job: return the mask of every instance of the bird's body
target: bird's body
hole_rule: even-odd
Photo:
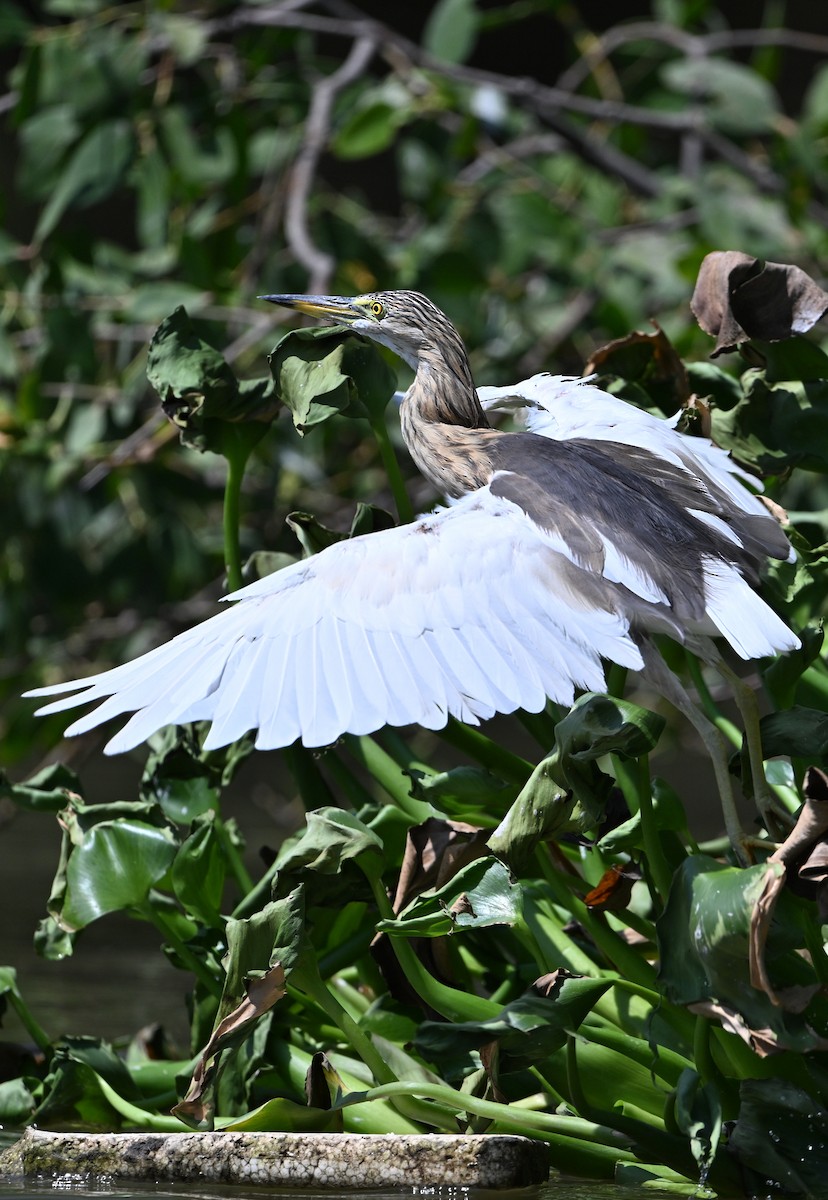
[[[386,724],[442,727],[451,715],[473,722],[500,712],[541,709],[548,698],[567,704],[578,689],[604,690],[603,659],[641,670],[647,634],[665,631],[681,642],[721,634],[744,659],[795,648],[797,639],[753,589],[767,557],[789,558],[793,551],[775,519],[745,484],[746,476],[721,450],[584,383],[539,375],[513,388],[475,390],[463,342],[443,313],[417,293],[385,292],[354,298],[282,296],[268,299],[346,324],[392,348],[415,368],[415,378],[401,405],[402,434],[418,468],[453,503],[408,525],[344,541],[234,593],[232,607],[130,664],[33,694],[74,693],[40,710],[45,712],[110,697],[67,731],[77,734],[123,712],[136,714],[106,747],[111,753],[131,747],[165,724],[210,720],[207,747],[218,747],[254,729],[261,749],[288,745],[298,738],[311,747],[329,744],[345,733],[368,733]],[[528,432],[503,432],[490,427],[486,407],[526,407]]]

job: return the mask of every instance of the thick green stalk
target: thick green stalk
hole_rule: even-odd
[[[16,987],[5,993],[9,1003],[38,1049],[45,1054],[50,1051],[51,1039],[32,1014]]]
[[[672,881],[672,873],[664,853],[657,825],[652,799],[652,790],[647,759],[643,758],[622,763],[620,756],[613,756],[615,767],[625,769],[626,776],[633,789],[640,817],[642,836],[647,865],[654,885],[663,905],[667,901]]]
[[[344,742],[353,756],[384,789],[401,810],[417,822],[423,819],[423,804],[411,796],[411,780],[389,754],[370,736],[345,735]]]
[[[439,1102],[445,1108],[451,1107],[455,1112],[467,1112],[484,1117],[520,1132],[554,1141],[555,1135],[562,1135],[612,1149],[620,1160],[631,1161],[636,1157],[627,1149],[628,1139],[614,1129],[577,1117],[547,1113],[482,1099],[467,1093],[461,1093],[447,1085],[421,1081],[381,1085],[353,1098],[352,1102],[412,1094]],[[347,1105],[350,1100],[346,1097],[343,1103]]]
[[[742,734],[738,727],[721,713],[705,681],[699,660],[688,650],[685,655],[689,673],[697,692],[702,709],[710,721],[719,729],[735,748],[741,749],[743,738]]]
[[[444,729],[436,731],[441,739],[468,754],[479,763],[505,780],[525,784],[532,772],[533,764],[501,746],[480,732],[451,717]]]
[[[218,817],[214,823],[215,830],[232,875],[236,882],[243,897],[248,895],[254,887],[254,882],[244,864],[238,849],[232,840],[222,819]]]
[[[399,522],[404,525],[414,519],[413,507],[406,491],[405,484],[393,446],[389,436],[384,413],[380,413],[375,417],[369,418],[372,430],[375,436],[395,503]]]
[[[223,519],[224,553],[228,587],[230,591],[238,590],[243,584],[241,565],[240,536],[240,508],[241,488],[246,465],[252,446],[239,439],[230,437],[225,440],[224,453],[228,466],[224,496]]]
[[[435,979],[423,966],[406,937],[389,935],[390,943],[407,981],[427,1004],[449,1020],[457,1022],[486,1020],[501,1012],[502,1005],[485,998],[448,986]],[[381,880],[364,871],[375,898],[380,915],[384,920],[393,921],[395,917]]]
[[[409,1118],[454,1132],[456,1125],[453,1112],[445,1112],[439,1105],[425,1105],[413,1099],[413,1085],[406,1082],[400,1083],[393,1071],[384,1060],[371,1039],[322,980],[315,961],[305,961],[292,969],[291,980],[295,987],[308,996],[323,1010],[379,1083],[399,1087],[399,1091],[393,1094],[406,1097],[406,1101],[400,1107],[400,1111]]]
[[[220,1000],[223,990],[223,982],[215,977],[203,961],[199,959],[173,931],[162,914],[149,898],[141,904],[135,906],[135,910],[156,927],[163,937],[172,947],[180,959],[202,984],[209,993]]]

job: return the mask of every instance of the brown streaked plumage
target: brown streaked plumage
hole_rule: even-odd
[[[484,389],[492,406],[527,405],[529,433],[491,429],[461,338],[445,314],[420,293],[400,291],[342,297],[275,295],[263,299],[345,325],[390,348],[413,367],[416,375],[399,408],[403,437],[418,468],[455,505],[399,528],[338,544],[235,593],[235,606],[125,667],[37,693],[78,692],[42,711],[110,697],[68,731],[81,732],[120,712],[136,714],[108,745],[109,752],[127,749],[164,724],[209,719],[208,749],[226,744],[250,729],[258,729],[257,746],[273,749],[301,737],[307,746],[325,745],[346,732],[368,733],[386,724],[414,723],[439,728],[453,715],[470,722],[521,707],[537,712],[549,697],[566,705],[578,689],[604,690],[602,659],[640,670],[701,729],[713,759],[729,834],[737,846],[743,839],[732,797],[726,750],[717,731],[699,714],[648,640],[651,632],[666,632],[717,662],[710,635],[722,635],[744,659],[791,649],[799,642],[753,589],[767,557],[790,558],[793,551],[775,520],[743,485],[743,473],[705,439],[684,438],[669,425],[587,385],[577,388],[544,375],[507,389]],[[747,730],[754,778],[763,780],[760,744]]]

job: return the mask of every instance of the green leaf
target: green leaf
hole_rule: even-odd
[[[780,1047],[805,1052],[823,1046],[817,1029],[825,1026],[819,993],[803,1011],[788,1012],[751,983],[749,969],[749,936],[757,902],[763,892],[769,867],[764,865],[745,869],[730,868],[701,854],[686,858],[676,872],[666,908],[656,924],[661,961],[659,975],[669,999],[682,1005],[713,999],[741,1016],[747,1030],[760,1031],[765,1039],[771,1034]],[[776,989],[810,983],[813,973],[795,949],[804,945],[803,911],[785,891],[779,897],[765,954],[766,964]]]
[[[811,625],[800,631],[801,648],[775,658],[762,674],[765,685],[776,707],[780,709],[790,708],[794,701],[798,684],[803,674],[813,662],[817,660],[824,642],[824,631],[821,625],[817,627]]]
[[[221,756],[205,755],[197,745],[197,740],[177,727],[169,727],[153,740],[152,749],[145,766],[140,789],[142,799],[158,805],[170,820],[187,825],[218,805],[220,785],[229,781],[223,777]]]
[[[662,1192],[689,1197],[694,1197],[700,1200],[707,1194],[712,1197],[713,1193],[707,1193],[698,1180],[694,1181],[661,1164],[619,1162],[616,1169],[615,1181],[618,1186],[629,1190],[650,1189],[658,1193]]]
[[[763,751],[766,758],[781,755],[811,759],[823,759],[828,753],[828,712],[799,706],[795,706],[787,710],[764,715],[760,723]]]
[[[31,1118],[36,1105],[35,1098],[22,1077],[0,1081],[0,1124],[6,1127],[21,1127],[27,1124]]]
[[[337,132],[331,141],[331,148],[338,157],[345,159],[357,159],[366,158],[386,150],[393,142],[399,128],[407,118],[405,110],[384,101],[372,103],[356,111]]]
[[[95,126],[87,135],[70,158],[40,215],[34,234],[35,242],[40,243],[52,233],[66,210],[71,206],[85,207],[102,200],[111,193],[120,182],[132,158],[133,150],[133,139],[131,123],[124,119],[114,119]]]
[[[225,1132],[282,1132],[313,1133],[318,1132],[339,1133],[343,1131],[342,1114],[339,1110],[311,1107],[280,1096],[267,1101],[256,1109],[222,1127]]]
[[[146,899],[150,889],[166,874],[176,854],[176,846],[170,831],[138,821],[124,818],[116,821],[103,821],[93,827],[71,853],[66,871],[66,894],[61,911],[61,921],[68,929],[79,930],[106,913],[130,908],[142,904]]]
[[[377,929],[395,936],[437,937],[459,932],[466,928],[481,928],[497,925],[514,925],[522,919],[522,894],[520,886],[513,882],[506,867],[496,859],[482,858],[468,864],[441,888],[425,890],[401,911],[396,919],[379,921]]]
[[[441,1073],[445,1073],[447,1058],[453,1061],[493,1041],[499,1042],[499,1071],[504,1074],[532,1067],[565,1044],[570,1033],[577,1028],[611,984],[608,980],[575,977],[562,970],[557,972],[542,995],[534,987],[503,1008],[497,1016],[484,1021],[447,1023],[426,1021],[421,1026],[415,1041],[416,1051],[429,1060],[441,1063]]]
[[[519,872],[528,867],[538,843],[552,839],[569,824],[574,801],[571,794],[562,789],[556,777],[557,757],[553,756],[539,763],[502,821],[488,840],[488,845],[492,853],[505,860],[513,870]]]
[[[242,386],[221,354],[198,334],[185,308],[179,305],[158,327],[150,344],[147,363],[147,376],[152,387],[158,392],[164,411],[180,429],[182,442],[195,448],[226,454],[225,440],[231,433],[248,438],[253,444],[261,438],[277,412],[272,380],[251,381]]]
[[[745,1080],[741,1086],[741,1104],[737,1121],[729,1141],[730,1149],[757,1184],[749,1189],[753,1194],[779,1191],[813,1197],[825,1197],[828,1193],[824,1165],[828,1157],[828,1110],[805,1091],[780,1078]]]
[[[423,46],[433,56],[447,62],[460,63],[467,60],[474,46],[480,23],[480,17],[474,0],[439,0],[432,9],[423,32]]]
[[[394,392],[397,378],[374,344],[350,331],[337,327],[293,330],[279,342],[269,357],[270,367],[279,397],[291,411],[295,427],[301,433],[337,414],[352,417],[376,418],[382,414]]]
[[[742,64],[720,58],[701,57],[675,60],[662,67],[662,75],[668,86],[695,101],[701,99],[713,126],[728,133],[743,135],[766,132],[772,129],[778,116],[778,106],[775,92],[765,79],[754,70]]]
[[[804,337],[793,336],[783,341],[773,342],[766,342],[753,339],[751,343],[752,349],[762,355],[765,361],[765,379],[772,384],[791,380],[802,381],[819,381],[828,379],[828,355],[818,345]]]
[[[550,769],[564,786],[572,790],[589,823],[594,824],[600,819],[608,793],[613,781],[597,768],[597,760],[612,752],[630,758],[637,758],[650,753],[657,743],[665,724],[663,717],[629,702],[612,697],[588,693],[579,699],[568,714],[556,726],[556,749],[557,765],[550,765]]]
[[[32,811],[57,813],[66,807],[70,795],[82,796],[82,785],[76,774],[63,764],[57,763],[43,768],[23,784],[11,784],[4,772],[0,771],[0,799],[9,799],[20,807]]]
[[[447,771],[430,774],[415,768],[408,772],[412,781],[412,794],[416,799],[424,801],[446,817],[462,820],[469,824],[490,826],[499,814],[505,813],[515,794],[515,785],[504,781],[484,767],[460,766]]]
[[[722,1131],[722,1112],[721,1101],[715,1085],[711,1082],[703,1085],[697,1071],[688,1069],[683,1072],[676,1090],[675,1119],[680,1129],[689,1139],[691,1150],[701,1172],[707,1172],[712,1164],[718,1149]]]
[[[778,474],[795,466],[822,473],[828,472],[828,382],[800,382],[795,380],[770,385],[763,371],[751,370],[743,376],[744,399],[728,412],[714,410],[712,414],[712,436],[716,442],[732,452],[739,461],[752,465],[762,474]]]
[[[344,864],[350,861],[361,862],[363,866],[370,864],[371,873],[382,874],[383,846],[376,834],[356,816],[339,808],[325,807],[307,813],[305,830],[277,857],[277,868],[280,873],[307,870],[318,872],[324,875],[339,874]]]
[[[220,913],[226,875],[226,858],[215,827],[216,814],[211,810],[195,821],[193,831],[179,848],[172,865],[172,881],[175,894],[189,916],[209,927],[216,928],[221,926]]]

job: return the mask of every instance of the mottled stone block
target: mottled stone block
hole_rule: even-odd
[[[187,1132],[166,1134],[93,1134],[59,1133],[31,1129],[0,1158],[0,1175],[32,1177],[107,1177],[114,1180],[146,1180],[271,1185],[309,1189],[330,1190],[447,1185],[493,1189],[522,1187],[546,1181],[549,1169],[549,1150],[544,1143],[509,1135],[377,1135],[310,1133]]]

